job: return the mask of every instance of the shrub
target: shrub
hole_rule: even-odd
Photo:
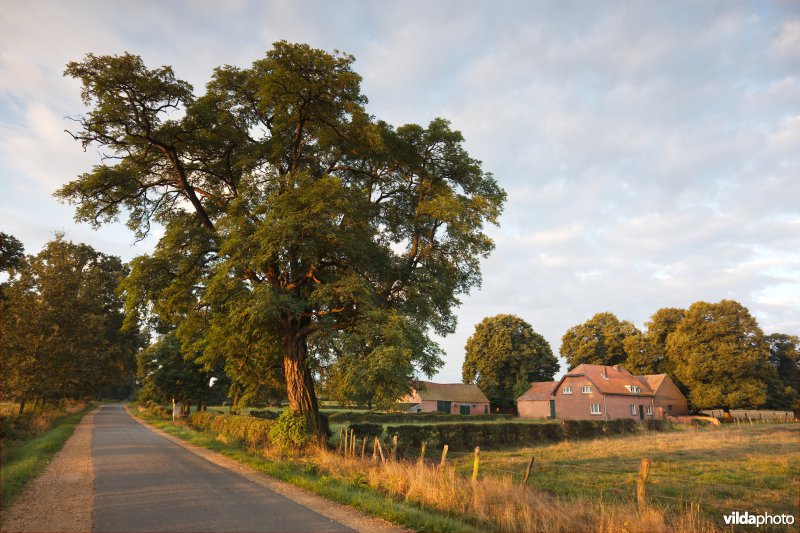
[[[275,420],[279,419],[280,413],[274,411],[266,410],[252,410],[249,415],[260,419]]]
[[[416,413],[393,413],[346,411],[337,411],[326,414],[331,422],[365,423],[367,422],[381,424],[396,423],[406,423],[411,424],[421,422],[470,421],[507,420],[514,418],[509,414],[495,414],[475,416],[465,415],[452,415],[445,413],[436,412]]]
[[[305,448],[313,442],[313,437],[310,433],[305,417],[301,414],[294,411],[288,407],[272,425],[269,431],[269,436],[272,443],[279,446],[284,450],[292,450]]]
[[[350,424],[347,428],[348,431],[354,431],[357,436],[362,438],[366,437],[370,438],[375,437],[381,437],[383,433],[383,427],[381,424],[364,422],[366,423],[360,423]]]
[[[270,431],[276,421],[262,420],[248,416],[218,414],[212,412],[205,411],[193,413],[190,424],[197,429],[218,433],[227,437],[243,441],[250,449],[257,450],[268,448],[271,444]]]
[[[647,419],[644,424],[645,428],[651,431],[665,431],[668,427],[668,421],[663,419]]]

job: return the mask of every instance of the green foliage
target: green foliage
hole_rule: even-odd
[[[314,438],[309,429],[306,418],[301,414],[294,411],[288,407],[274,423],[269,431],[270,441],[284,450],[297,450],[302,449],[314,442]]]
[[[357,437],[365,438],[381,437],[383,433],[383,425],[378,423],[366,422],[361,423],[353,423],[346,427],[346,431],[354,431]]]
[[[434,422],[463,421],[475,420],[475,416],[469,415],[453,415],[446,413],[435,412],[415,413],[391,413],[369,412],[347,411],[337,411],[328,414],[328,420],[335,423],[344,422],[359,423],[368,422],[372,422],[380,424],[397,423]],[[508,420],[514,417],[509,414],[492,414],[488,415],[480,415],[480,420]]]
[[[800,339],[796,336],[777,333],[765,337],[765,342],[769,351],[769,363],[773,370],[773,376],[768,385],[767,407],[774,409],[790,409],[800,412],[800,348]]]
[[[584,363],[603,365],[614,365],[624,363],[627,356],[624,343],[626,339],[639,334],[638,329],[631,323],[627,321],[621,321],[613,314],[608,311],[596,314],[584,324],[574,326],[567,331],[562,338],[560,353],[566,360],[570,369]]]
[[[251,450],[261,450],[268,449],[274,441],[272,439],[272,431],[275,426],[275,421],[258,419],[253,417],[245,416],[220,414],[207,411],[200,411],[193,414],[191,418],[191,426],[206,431],[211,431],[239,441],[245,443]]]
[[[0,231],[0,273],[10,273],[21,265],[24,255],[24,248],[21,242],[13,236]]]
[[[6,300],[3,309],[4,332],[0,346],[2,354],[0,382],[5,397],[23,403],[30,398],[53,401],[63,398],[100,397],[108,390],[132,387],[135,363],[134,355],[144,340],[135,326],[122,332],[122,303],[116,292],[119,279],[127,273],[119,258],[99,253],[89,246],[70,242],[59,235],[35,256],[28,256],[17,266],[17,275],[4,290]]]
[[[514,400],[526,390],[532,381],[551,381],[559,368],[559,364],[548,343],[542,336],[534,331],[531,325],[515,315],[499,315],[485,318],[482,322],[476,325],[474,333],[468,340],[465,348],[466,352],[462,370],[463,383],[476,383],[479,387],[492,401],[505,400]]]
[[[763,340],[763,333],[747,309],[736,301],[723,300],[717,303],[695,302],[688,310],[684,319],[673,333],[668,336],[667,353],[670,360],[675,366],[676,377],[690,389],[690,400],[697,409],[755,407],[765,403],[767,384],[771,376],[769,364],[769,351]]]
[[[416,368],[429,376],[442,364],[441,353],[428,335],[454,332],[457,299],[480,282],[480,262],[494,247],[483,231],[484,224],[496,223],[507,195],[466,151],[462,135],[441,118],[424,127],[412,124],[397,128],[372,118],[365,110],[359,75],[352,70],[353,57],[280,41],[249,68],[217,67],[203,94],[195,96],[189,84],[176,78],[170,66],[149,70],[138,56],[88,56],[68,65],[65,74],[80,81],[87,112],[74,136],[84,147],[95,146],[109,158],[60,189],[56,195],[76,206],[76,219],[98,225],[127,213],[127,224],[139,238],[149,232],[152,220],[166,228],[154,254],[135,259],[124,288],[129,316],[148,318],[161,332],[175,328],[186,354],[194,354],[207,369],[221,365],[241,394],[261,398],[285,392],[294,411],[304,414],[313,432],[320,434],[314,378],[316,372],[327,371],[340,397],[354,395],[378,405],[407,388]]]
[[[624,364],[625,368],[633,374],[639,375],[667,373],[680,388],[681,384],[674,374],[674,366],[666,356],[666,345],[668,336],[675,331],[686,315],[686,311],[678,308],[662,308],[655,312],[649,321],[645,324],[647,329],[644,333],[637,333],[625,338],[623,342],[627,357]]]
[[[582,420],[566,420],[561,422],[525,423],[469,423],[387,426],[385,432],[386,438],[398,435],[398,447],[412,453],[425,442],[432,448],[440,448],[446,443],[452,451],[466,451],[478,446],[488,449],[509,445],[517,445],[528,446],[544,442],[588,438],[597,438],[602,436],[634,432],[638,430],[638,425],[634,420],[621,419],[608,421]]]
[[[669,421],[662,419],[653,419],[649,418],[644,421],[644,426],[647,430],[654,431],[666,431],[669,427]]]

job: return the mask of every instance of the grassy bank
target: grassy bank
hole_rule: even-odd
[[[416,503],[395,498],[388,494],[373,489],[364,484],[364,479],[358,476],[343,477],[335,476],[312,461],[302,460],[292,460],[276,461],[245,449],[238,442],[201,432],[181,424],[174,424],[168,420],[136,412],[135,408],[131,411],[153,426],[193,444],[210,449],[247,465],[255,470],[310,491],[329,499],[352,507],[370,515],[376,516],[418,531],[478,531],[482,529],[478,523],[464,520],[454,514],[429,510]]]
[[[56,419],[51,427],[40,434],[29,439],[19,440],[3,440],[2,447],[2,476],[0,476],[0,506],[4,510],[20,495],[28,483],[40,474],[72,434],[76,426],[84,416],[91,410],[93,406],[89,406],[80,411]]]

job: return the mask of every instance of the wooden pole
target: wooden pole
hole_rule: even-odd
[[[376,436],[374,437],[373,448],[372,459],[374,463],[377,459],[377,455],[378,437]]]
[[[348,438],[350,433],[349,429],[346,429],[344,435],[344,440],[343,455],[346,456],[348,452],[349,447],[349,443]]]
[[[748,412],[746,411],[745,410],[745,415],[747,419],[751,426],[753,424],[752,419],[750,417]]]
[[[447,453],[448,451],[448,446],[446,443],[443,447],[443,449],[441,458],[440,467],[442,467],[445,465]]]
[[[337,450],[337,454],[342,452],[343,448],[344,434],[344,426],[340,427],[339,438],[339,445]]]
[[[472,478],[473,481],[477,480],[478,476],[479,468],[479,459],[480,449],[479,447],[475,447],[474,454],[474,458]]]
[[[367,440],[366,436],[365,436],[362,441],[361,454],[361,458],[363,461],[365,454],[365,449]]]
[[[650,470],[651,462],[649,459],[641,459],[639,473],[637,481],[637,500],[638,508],[640,513],[644,511],[646,507],[646,481]]]
[[[426,447],[426,441],[423,441],[421,446],[421,450],[419,458],[419,464],[424,464],[424,459]]]
[[[392,441],[393,445],[392,450],[392,460],[396,462],[397,452],[397,442],[398,438],[397,435],[394,435]]]
[[[534,461],[535,457],[531,455],[530,461],[527,467],[523,483],[523,485],[527,485],[528,481]]]
[[[350,438],[351,446],[351,457],[355,457],[355,450],[357,439],[354,430],[351,430],[351,440]]]
[[[386,460],[383,453],[382,446],[380,442],[380,440],[376,440],[380,457],[382,463],[384,463],[387,461]]]

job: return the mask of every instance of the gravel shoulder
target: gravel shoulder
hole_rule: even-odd
[[[93,475],[91,449],[94,416],[99,411],[99,407],[86,415],[76,427],[73,433],[40,476],[31,482],[20,497],[15,501],[2,518],[2,531],[39,532],[73,532],[90,531],[92,527],[93,493]]]
[[[236,473],[250,481],[312,510],[319,514],[357,531],[381,533],[405,533],[410,531],[390,522],[363,514],[352,508],[326,499],[296,486],[272,478],[230,458],[213,451],[200,447],[168,434],[148,424],[131,413],[126,409],[131,418],[161,436],[216,465],[220,466]]]

